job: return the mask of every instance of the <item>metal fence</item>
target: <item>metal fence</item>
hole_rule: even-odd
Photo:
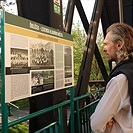
[[[8,128],[16,125],[25,121],[29,121],[28,120],[51,111],[57,110],[58,112],[58,121],[56,121],[41,129],[35,132],[36,133],[64,133],[63,120],[63,113],[62,108],[67,105],[69,107],[70,111],[70,118],[68,121],[68,122],[70,129],[69,133],[91,133],[90,121],[90,117],[94,111],[96,106],[97,105],[99,101],[102,96],[102,92],[104,91],[104,88],[102,88],[93,92],[89,93],[86,94],[81,96],[75,97],[74,96],[74,88],[70,88],[70,100],[67,100],[60,103],[47,108],[28,115],[21,118],[19,118],[13,121],[7,122]],[[98,97],[99,95],[98,99],[91,103],[87,104],[86,100],[85,99],[89,98],[90,99],[93,94],[96,94],[97,92]],[[6,123],[2,123],[2,124],[0,127],[0,129],[4,128],[4,127]],[[4,129],[6,130],[2,130],[3,132],[1,133],[8,133],[8,129]],[[84,105],[81,106],[81,101],[84,100]]]

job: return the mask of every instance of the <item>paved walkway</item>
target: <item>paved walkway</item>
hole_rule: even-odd
[[[17,112],[12,112],[15,114],[13,116],[9,116],[8,119],[10,121],[23,117],[29,114],[29,109],[23,109],[19,110],[15,111]],[[67,116],[69,120],[70,113],[70,109],[67,109]],[[1,116],[0,118],[0,125],[1,123]]]
[[[17,110],[17,112],[15,112],[13,116],[9,116],[8,120],[10,121],[20,118],[29,114],[29,110],[27,109],[20,109],[22,110]]]

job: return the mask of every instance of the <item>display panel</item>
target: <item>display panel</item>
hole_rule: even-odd
[[[5,63],[5,102],[9,102],[25,98],[50,92],[70,87],[74,85],[73,62],[73,41],[71,35],[53,28],[46,26],[24,18],[5,12],[4,19],[5,20],[4,25],[4,54],[5,58],[3,59]]]

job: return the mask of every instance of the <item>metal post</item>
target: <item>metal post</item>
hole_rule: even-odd
[[[86,16],[83,8],[80,0],[77,0],[75,3],[79,14],[84,27],[84,28],[86,32],[86,34],[88,34],[89,24]],[[107,80],[108,75],[104,64],[102,59],[101,55],[97,46],[97,44],[95,44],[96,48],[95,46],[95,52],[94,52],[97,62],[102,74],[105,81]]]
[[[65,18],[64,23],[64,31],[68,33],[71,33],[71,30],[73,17],[75,4],[75,0],[69,0],[67,7]]]
[[[2,50],[1,55],[1,60],[2,58],[1,64],[1,68],[2,82],[1,81],[2,88],[1,93],[2,97],[1,102],[2,100],[2,133],[8,133],[8,110],[7,103],[5,101],[5,55],[4,50],[5,52],[5,48],[4,41],[5,43],[4,32],[5,29],[4,24],[4,20],[5,18],[4,11],[0,11],[1,13],[1,19],[0,17],[1,21],[1,32],[0,30],[1,34],[1,43],[2,41],[1,48],[1,52]]]
[[[95,4],[91,20],[88,32],[88,35],[85,48],[83,56],[82,64],[80,70],[79,76],[76,88],[76,94],[74,95],[78,96],[76,95],[81,95],[85,93],[86,93],[88,86],[89,79],[91,68],[93,55],[95,50],[96,38],[97,33],[98,29],[99,22],[101,15],[103,3],[104,0],[96,0],[95,3]]]
[[[74,133],[75,129],[74,131],[74,124],[75,126],[74,121],[74,88],[70,88],[70,95],[71,93],[70,98],[70,110],[71,114],[70,121],[71,126],[70,124],[71,128],[71,133]]]
[[[118,0],[119,12],[119,16],[120,22],[123,22],[123,7],[122,0]]]

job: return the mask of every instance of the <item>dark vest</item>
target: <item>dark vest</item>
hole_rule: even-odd
[[[133,113],[133,59],[128,59],[130,60],[126,60],[119,62],[111,72],[109,76],[106,84],[115,76],[120,75],[118,74],[123,74],[127,77],[128,83],[128,90],[130,98],[130,102],[132,110],[132,115]]]

